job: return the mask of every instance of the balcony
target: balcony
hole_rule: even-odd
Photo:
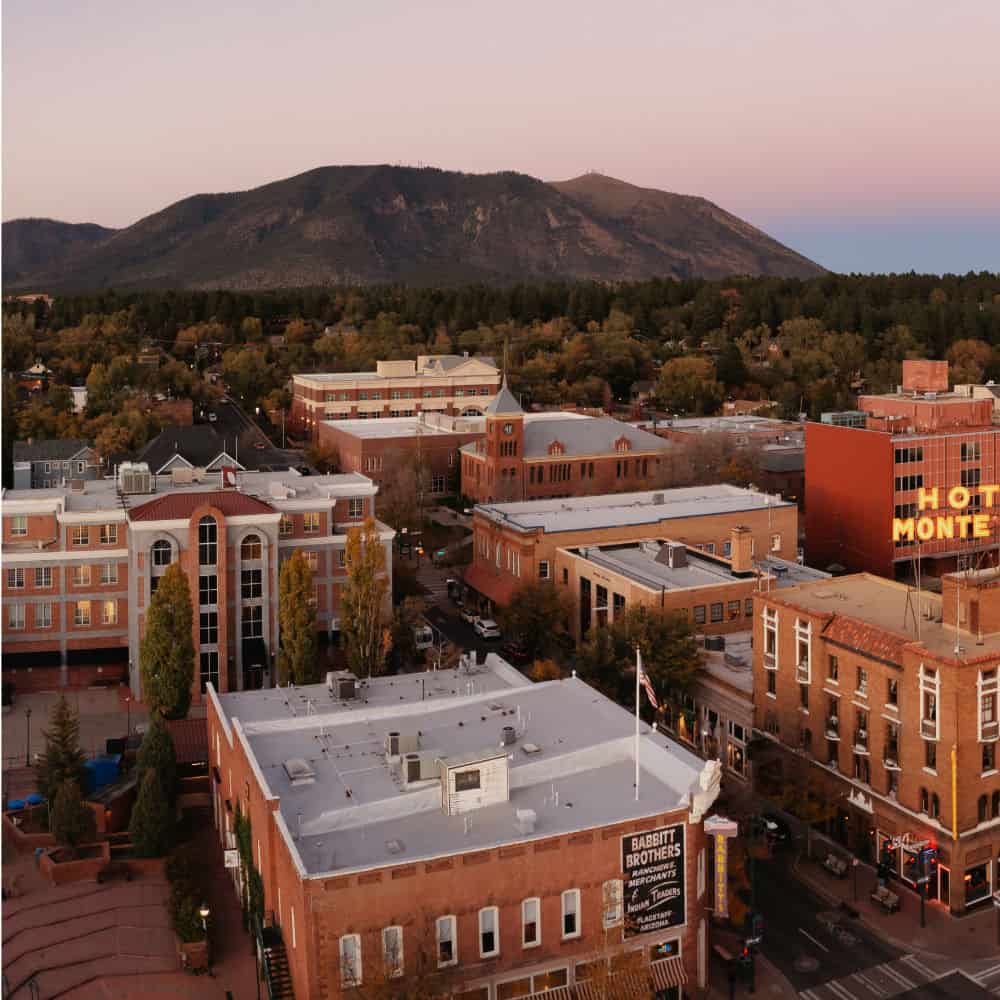
[[[930,739],[937,739],[937,722],[936,718],[922,718],[920,726],[921,737]]]
[[[796,667],[796,679],[798,683],[806,684],[810,683],[810,666],[808,661],[800,661]]]
[[[839,718],[836,716],[829,716],[826,721],[826,738],[829,740],[838,741],[840,740],[839,731]]]

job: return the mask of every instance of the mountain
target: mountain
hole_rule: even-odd
[[[635,280],[653,277],[722,277],[734,274],[810,277],[824,272],[820,267],[704,199],[640,188],[595,174],[552,184],[513,171],[481,175],[384,165],[325,167],[244,192],[195,195],[120,230],[103,230],[85,247],[80,227],[40,220],[20,220],[3,224],[5,284],[50,292],[111,287],[121,290],[165,287],[241,289],[392,282],[427,285],[483,281],[494,283],[556,279]]]
[[[22,281],[32,274],[48,271],[61,267],[68,261],[91,249],[116,231],[94,224],[73,224],[45,218],[26,218],[4,223],[2,228],[3,262],[2,278],[4,284]]]

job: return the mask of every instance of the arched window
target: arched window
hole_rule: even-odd
[[[928,792],[926,788],[920,788],[920,804],[919,808],[921,813],[927,814],[929,811],[929,805]]]
[[[992,818],[996,818],[1000,817],[1000,791],[994,791],[992,795],[991,812]]]
[[[199,565],[209,566],[217,564],[217,525],[215,519],[209,515],[199,521]]]
[[[938,818],[940,815],[940,800],[937,793],[933,793],[931,799],[931,810],[930,814],[932,818]]]
[[[151,564],[155,567],[164,567],[169,565],[172,561],[172,548],[169,542],[162,540],[158,540],[151,546]]]
[[[242,542],[241,547],[241,559],[244,561],[259,560],[262,558],[262,543],[259,535],[253,534],[245,537]]]
[[[978,800],[978,822],[984,822],[988,817],[988,800],[986,795],[981,795]]]

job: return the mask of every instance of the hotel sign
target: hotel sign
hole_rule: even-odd
[[[675,825],[623,836],[622,841],[622,869],[624,873],[624,910],[626,937],[681,926],[686,922],[685,873],[685,832],[683,822]]]
[[[981,507],[993,507],[1000,492],[1000,485],[982,485],[975,487],[956,486],[945,492],[936,487],[928,489],[921,487],[918,491],[917,516],[905,518],[895,517],[892,522],[892,541],[925,542],[948,539],[984,539],[992,536],[991,515],[980,512]],[[973,497],[983,498],[973,505]]]

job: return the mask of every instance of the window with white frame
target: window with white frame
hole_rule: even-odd
[[[35,605],[34,612],[34,623],[36,628],[52,628],[52,605],[49,603],[40,603]]]
[[[263,638],[263,608],[259,605],[255,606],[246,606],[242,609],[241,626],[241,638],[245,639],[252,638]]]
[[[456,916],[450,915],[436,919],[437,960],[438,967],[445,967],[457,964],[457,947]]]
[[[303,515],[303,534],[318,534],[320,530],[320,512],[305,512]]]
[[[921,717],[920,727],[921,737],[938,741],[940,733],[940,723],[938,709],[940,690],[940,680],[937,670],[927,669],[921,663],[918,674],[919,682]]]
[[[782,545],[782,537],[780,533],[775,533],[771,535],[770,546],[772,552],[780,552]]]
[[[52,567],[39,567],[34,570],[35,588],[51,588],[53,584]]]
[[[7,625],[10,630],[23,630],[25,626],[25,608],[23,604],[13,603],[8,603]]]
[[[349,498],[348,503],[348,515],[349,519],[360,519],[364,513],[364,498]]]
[[[491,906],[480,909],[479,914],[479,929],[480,957],[485,958],[499,955],[499,931],[498,927],[499,917],[498,907]]]
[[[562,939],[579,937],[581,932],[580,927],[580,890],[576,889],[563,891],[561,898],[562,920]]]
[[[359,934],[348,934],[340,937],[340,978],[342,987],[352,987],[361,985],[362,981],[361,950],[361,940]]]
[[[118,613],[117,600],[106,600],[101,602],[102,606],[102,624],[107,625],[113,625],[117,624],[118,618]]]
[[[91,581],[91,571],[89,565],[78,565],[73,567],[72,578],[73,586],[78,587],[89,586]]]
[[[118,528],[117,524],[106,524],[100,526],[100,545],[112,545],[117,544],[118,538]]]
[[[89,545],[89,528],[86,526],[74,526],[71,530],[71,544],[74,546],[84,546]]]
[[[778,614],[776,609],[771,607],[765,607],[762,615],[764,627],[764,663],[765,669],[778,670]]]
[[[811,683],[811,622],[796,619],[795,626],[796,650],[796,676],[799,683],[806,684]]]
[[[74,624],[81,627],[90,626],[91,622],[91,601],[77,601],[74,606]]]
[[[10,533],[12,537],[22,537],[28,535],[28,520],[26,515],[13,515],[10,520]]]
[[[546,560],[540,560],[538,566],[538,574],[540,580],[548,580],[550,575],[549,570],[549,562]]]
[[[1000,734],[998,730],[998,671],[995,667],[987,670],[980,670],[977,683],[979,711],[978,716],[978,739],[982,742],[996,740]]]
[[[442,475],[433,475],[431,481],[431,493],[436,494],[444,493],[446,489],[446,477]]]
[[[23,589],[25,586],[25,575],[24,568],[19,568],[7,569],[7,583],[8,589]]]
[[[532,948],[541,945],[540,898],[534,897],[522,901],[521,907],[522,915],[522,948]]]
[[[114,585],[118,583],[118,565],[114,563],[110,564],[102,564],[100,568],[100,579],[101,585]]]
[[[623,881],[619,879],[612,879],[604,882],[602,888],[603,914],[603,927],[607,929],[620,925],[623,921]]]
[[[384,974],[389,978],[397,978],[402,976],[404,971],[403,936],[403,928],[397,925],[382,928],[382,949]]]
[[[279,537],[285,537],[289,536],[293,533],[294,527],[294,523],[292,518],[288,515],[283,514],[280,518],[279,523]]]
[[[153,567],[164,567],[170,565],[172,558],[172,548],[169,542],[162,540],[158,540],[151,546],[151,562]]]

